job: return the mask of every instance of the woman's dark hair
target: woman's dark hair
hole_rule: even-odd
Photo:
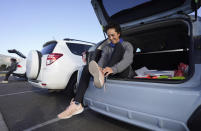
[[[108,29],[114,28],[116,32],[120,34],[121,37],[121,28],[119,24],[113,23],[109,23],[104,29],[104,31],[106,34]]]

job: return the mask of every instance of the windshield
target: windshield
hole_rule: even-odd
[[[136,20],[138,19],[147,17],[152,16],[158,14],[162,12],[165,12],[175,8],[179,7],[184,4],[185,0],[98,0],[101,7],[104,15],[106,19],[112,21],[116,22],[120,24]]]
[[[152,0],[117,0],[119,1],[115,0],[103,0],[103,5],[105,8],[109,16],[111,16],[123,10],[132,8],[138,6],[147,2],[149,2]]]
[[[88,45],[73,43],[67,43],[67,45],[71,52],[76,55],[82,56],[82,53],[88,50],[91,46],[92,45]]]
[[[42,54],[43,55],[52,53],[57,43],[55,41],[54,43],[50,43],[44,46],[41,52]]]

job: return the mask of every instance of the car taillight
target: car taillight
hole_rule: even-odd
[[[86,65],[86,52],[83,52],[82,55],[82,60]]]
[[[40,85],[45,86],[48,84],[43,83]]]
[[[21,65],[17,65],[18,68],[22,68],[22,66]]]
[[[62,56],[63,56],[63,54],[57,53],[53,53],[49,54],[47,58],[46,65],[49,65],[53,63]]]

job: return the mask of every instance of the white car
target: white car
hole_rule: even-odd
[[[15,49],[11,49],[13,50],[8,50],[9,53],[14,53],[18,55],[18,56],[22,58],[20,60],[17,64],[17,67],[15,71],[14,70],[13,75],[18,77],[25,78],[26,78],[26,56],[25,56],[20,52]]]
[[[58,90],[64,89],[69,86],[73,88],[75,86],[77,79],[77,73],[81,66],[85,64],[82,60],[82,53],[86,51],[95,44],[93,43],[79,40],[71,39],[63,39],[65,40],[51,41],[50,41],[44,44],[41,52],[34,50],[30,51],[27,58],[26,68],[27,68],[26,74],[28,79],[29,83],[36,87],[49,89]]]

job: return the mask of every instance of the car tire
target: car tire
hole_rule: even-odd
[[[26,75],[28,79],[36,79],[38,76],[40,71],[41,63],[41,59],[42,55],[39,51],[33,50],[31,51],[30,51],[27,58],[26,67]]]
[[[48,89],[48,93],[59,93],[63,90],[58,89]]]

